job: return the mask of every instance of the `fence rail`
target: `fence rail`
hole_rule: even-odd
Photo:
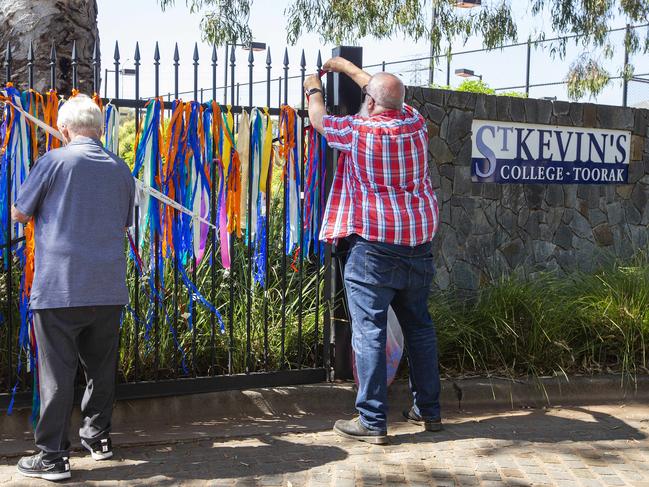
[[[436,56],[422,56],[398,60],[387,60],[363,66],[368,70],[374,70],[378,68],[383,71],[387,69],[406,65],[413,68],[402,74],[415,73],[420,73],[424,75],[424,82],[413,79],[405,81],[410,84],[422,86],[429,86],[434,83],[434,75],[438,65],[445,65],[445,84],[450,87],[451,83],[452,66],[458,56],[484,53],[492,63],[498,51],[510,53],[512,49],[525,47],[526,49],[519,74],[523,76],[524,82],[505,86],[490,86],[496,91],[522,90],[525,94],[529,95],[531,89],[555,86],[566,85],[567,81],[563,79],[544,82],[534,82],[534,76],[531,72],[534,58],[538,49],[554,43],[580,39],[583,35],[568,35],[543,39],[507,44],[494,49],[477,49],[459,50]],[[611,81],[622,80],[620,99],[620,105],[627,106],[628,101],[628,89],[630,80],[616,75],[610,77]],[[649,22],[636,25],[631,25],[610,29],[608,33],[627,33],[649,28]],[[512,62],[510,58],[496,65],[506,66],[508,71],[515,77],[517,69],[512,69]],[[620,65],[621,70],[630,63],[627,45],[625,43],[623,61]],[[547,62],[552,62],[553,58],[548,58]],[[635,76],[644,76],[642,73]]]
[[[130,313],[125,312],[121,329],[118,397],[175,394],[237,388],[294,384],[327,380],[330,367],[330,314],[328,310],[332,297],[325,282],[330,274],[331,250],[326,248],[324,262],[306,254],[302,244],[289,256],[284,248],[287,237],[288,178],[279,161],[274,169],[272,198],[268,199],[267,266],[266,289],[254,285],[252,275],[252,239],[231,239],[232,268],[228,274],[218,267],[220,247],[215,230],[210,230],[209,247],[201,264],[189,264],[184,267],[198,291],[221,310],[226,322],[226,333],[222,336],[217,333],[217,316],[212,312],[195,310],[187,304],[196,297],[180,278],[177,262],[161,262],[156,241],[153,254],[141,256],[153,264],[153,286],[147,290],[146,278],[138,273],[134,262],[129,262]],[[21,270],[16,255],[23,242],[10,222],[9,203],[5,205],[5,214],[1,215],[9,234],[3,235],[3,260],[4,312],[0,328],[0,409],[8,406],[11,390],[18,383],[17,405],[31,401],[31,382],[25,367],[19,368],[18,363],[25,363],[25,351],[16,348],[18,337],[18,289]],[[243,112],[250,113],[255,103],[266,104],[274,126],[279,125],[280,105],[288,104],[289,80],[304,82],[307,66],[304,50],[299,63],[299,75],[290,76],[288,50],[284,51],[279,97],[271,94],[271,53],[267,50],[263,65],[267,79],[254,82],[257,65],[253,51],[248,52],[247,105],[239,104],[235,46],[231,46],[225,69],[230,71],[229,84],[223,87],[223,104],[237,99],[231,110],[237,128]],[[35,71],[32,45],[27,63],[27,82],[14,79],[11,46],[7,47],[4,64],[5,82],[12,82],[22,88],[32,89],[36,75],[49,76],[51,89],[57,90],[57,52],[52,45],[48,72]],[[140,97],[142,60],[136,43],[134,57],[135,98],[104,97],[103,102],[133,113],[136,130],[140,128],[147,100]],[[211,59],[211,87],[199,90],[199,57],[197,44],[192,58],[193,80],[192,100],[202,102],[206,90],[214,101],[217,97],[217,50],[213,48]],[[92,68],[92,86],[95,93],[100,91],[100,61],[97,45],[91,60],[79,60],[74,42],[71,57],[71,87],[78,89],[78,67],[87,62]],[[297,111],[299,178],[304,181],[306,163],[304,157],[307,115],[303,93]],[[152,58],[154,97],[165,96],[160,91],[160,56],[157,44]],[[174,92],[166,97],[177,101],[184,93],[179,92],[180,58],[177,47],[173,59]],[[120,48],[116,43],[113,57],[115,94],[119,93],[121,65]],[[266,85],[265,99],[254,99],[253,83]],[[252,183],[248,187],[248,229],[252,205]],[[217,224],[213,190],[210,217],[212,224]],[[151,336],[146,332],[146,318],[152,319]],[[301,242],[304,213],[300,211],[299,229]],[[313,69],[321,69],[322,63],[319,52]],[[319,153],[331,166],[332,154]],[[7,170],[7,188],[11,187],[11,170]],[[210,176],[216,178],[216,166],[213,162]],[[141,238],[135,225],[135,243]],[[12,199],[10,192],[4,196],[6,203]],[[135,221],[139,219],[139,210],[136,206]],[[301,192],[300,207],[305,202]],[[165,104],[164,109],[169,111],[171,104]],[[186,359],[190,367],[182,367]]]

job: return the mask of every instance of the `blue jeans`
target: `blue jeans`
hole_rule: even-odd
[[[344,270],[344,280],[352,326],[352,346],[354,350],[359,385],[356,403],[362,424],[370,429],[385,431],[387,427],[387,394],[386,347],[388,306],[392,305],[403,331],[407,356],[409,364],[410,386],[413,395],[415,411],[426,419],[440,419],[439,395],[440,391],[436,332],[427,307],[427,303],[434,273],[434,266],[430,243],[412,247],[375,242],[371,242],[355,235],[349,238],[350,247]]]

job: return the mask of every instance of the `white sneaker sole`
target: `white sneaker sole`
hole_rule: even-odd
[[[26,477],[33,478],[39,478],[50,481],[54,481],[63,480],[71,478],[71,471],[59,473],[31,473],[25,472],[19,469],[18,468],[18,472],[22,475]]]
[[[108,452],[104,453],[98,453],[94,452],[90,446],[82,439],[81,442],[82,446],[88,450],[91,454],[92,458],[97,461],[109,459],[109,458],[113,457],[113,452],[112,450]]]

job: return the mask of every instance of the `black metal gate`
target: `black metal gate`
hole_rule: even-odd
[[[327,245],[324,263],[306,257],[301,247],[292,255],[287,255],[281,246],[285,240],[286,175],[278,181],[269,216],[269,280],[267,289],[255,289],[252,283],[250,245],[240,241],[233,245],[232,267],[230,274],[222,273],[212,256],[203,260],[212,264],[188,268],[197,288],[211,300],[224,317],[226,334],[218,334],[215,315],[207,310],[197,311],[190,328],[187,317],[187,304],[193,293],[184,287],[176,272],[155,262],[156,286],[160,286],[158,274],[168,274],[165,287],[154,290],[155,298],[148,303],[143,294],[144,284],[131,261],[128,266],[132,313],[124,313],[120,345],[118,399],[207,392],[219,390],[322,382],[329,379],[333,352],[331,333],[337,282],[333,269],[331,248]],[[304,175],[303,150],[307,115],[302,87],[308,64],[303,50],[297,74],[291,76],[288,51],[284,51],[281,77],[271,78],[272,62],[270,49],[265,49],[265,79],[255,80],[255,54],[251,48],[248,53],[248,79],[243,83],[236,81],[236,45],[225,45],[224,84],[217,86],[218,57],[216,46],[212,50],[209,88],[199,88],[199,55],[197,45],[192,58],[193,86],[190,99],[203,103],[206,98],[217,100],[217,92],[222,91],[223,106],[230,103],[236,121],[244,111],[250,112],[255,103],[266,105],[272,118],[280,116],[280,105],[289,104],[289,84],[298,86],[300,97],[298,111],[300,168]],[[16,257],[23,240],[4,232],[3,239],[2,285],[4,310],[0,325],[0,409],[7,409],[14,389],[15,405],[25,405],[31,402],[32,375],[27,371],[29,359],[26,351],[17,347],[19,328],[18,284],[22,270]],[[114,97],[110,99],[105,78],[103,102],[133,114],[135,130],[139,129],[147,99],[141,97],[141,59],[139,45],[134,46],[133,69],[125,71],[120,62],[120,51],[116,43],[114,54]],[[180,59],[177,46],[173,58],[174,93],[160,93],[160,54],[156,43],[153,59],[152,96],[166,96],[168,101],[181,98],[179,87]],[[100,61],[97,48],[91,60],[78,59],[73,45],[71,51],[71,85],[76,90],[78,83],[77,66],[88,62],[92,67],[94,93],[100,92]],[[5,79],[24,91],[32,88],[35,73],[43,75],[27,60],[27,81],[12,78],[12,55],[8,45],[5,56]],[[341,111],[333,105],[344,106],[343,87],[330,73],[327,90],[330,109]],[[134,98],[120,98],[120,80],[125,74],[134,76]],[[56,90],[57,53],[52,46],[49,70],[50,88]],[[334,154],[327,150],[327,189],[331,182]],[[265,99],[253,100],[253,86],[266,87]],[[241,86],[248,89],[248,103],[243,107],[239,102]],[[360,65],[360,47],[347,52],[338,50],[336,54],[355,56]],[[142,323],[148,315],[154,323],[148,335]],[[320,70],[322,63],[319,51],[310,71]],[[353,90],[345,95],[349,99],[359,99],[359,93]],[[9,211],[1,216],[9,229]],[[214,256],[218,248],[212,246],[206,250]],[[2,196],[9,202],[10,193]],[[5,177],[12,178],[9,169]]]

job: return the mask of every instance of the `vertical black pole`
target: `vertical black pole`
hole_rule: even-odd
[[[282,76],[278,77],[278,108],[281,107],[282,103]]]
[[[192,328],[192,361],[193,375],[197,376],[196,355],[197,327],[198,321],[198,310],[196,306],[193,307],[194,313],[194,320]],[[197,43],[196,42],[193,54],[193,98],[196,103],[198,100],[198,76],[199,56]],[[194,284],[198,286],[197,279],[197,262],[195,256],[192,259],[192,280]],[[193,293],[189,292],[189,299],[193,299]],[[191,223],[197,225],[197,220]],[[198,173],[196,176],[199,177]]]
[[[173,265],[173,295],[172,299],[173,315],[173,326],[176,331],[178,330],[179,320],[179,270],[180,262],[174,248]],[[174,80],[174,100],[179,100],[179,55],[178,44],[175,43],[173,58]],[[178,367],[179,352],[174,343],[173,352],[173,361],[174,377],[177,373]],[[177,227],[180,216],[176,209],[173,208],[172,217]],[[170,161],[171,165],[175,165],[175,161]],[[193,368],[194,358],[192,354],[192,366]],[[188,297],[191,299],[191,292]]]
[[[235,95],[235,68],[236,64],[235,53],[235,47],[236,47],[233,43],[231,47],[230,57],[230,61],[231,87],[230,85],[231,91],[231,103],[234,103]]]
[[[305,172],[304,129],[305,124],[304,117],[300,115],[299,140],[299,148],[298,152],[301,187],[298,202],[298,218],[299,226],[298,231],[299,251],[298,274],[298,355],[297,359],[298,369],[302,367],[302,360],[303,346],[302,341],[303,309],[303,262],[304,258],[303,239],[304,213],[303,215],[304,197],[304,176]],[[304,85],[306,70],[306,62],[304,50],[302,50],[300,64],[300,88]],[[301,99],[300,106],[301,110],[305,110],[305,96],[304,89],[300,89]]]
[[[174,96],[177,101],[179,93],[179,86],[179,54],[178,45],[176,42],[173,55],[174,77]]]
[[[119,65],[120,55],[119,50],[118,43],[117,40],[115,44],[114,57],[114,63],[115,71],[114,69],[115,83],[115,98],[119,100]]]
[[[266,105],[269,109],[271,106],[271,72],[272,62],[270,50],[270,47],[267,48],[266,67],[267,72],[266,81]]]
[[[134,317],[134,380],[137,381],[138,364],[139,356],[139,321],[140,311],[139,307],[140,289],[140,277],[137,271],[137,266],[133,262],[134,276],[134,289],[133,293],[134,299],[133,307]],[[138,41],[136,45],[134,56],[135,76],[135,99],[139,102],[140,84],[140,64],[141,58]],[[134,241],[136,246],[139,245],[140,238],[139,227],[140,209],[138,204],[134,209]],[[140,126],[141,112],[138,104],[135,109],[135,119],[136,137],[140,132]],[[99,89],[97,85],[96,90]]]
[[[28,85],[29,89],[33,89],[33,75],[34,59],[33,44],[31,40],[30,40],[27,57]]]
[[[318,367],[319,355],[319,328],[320,324],[319,320],[320,316],[319,310],[320,302],[321,264],[320,253],[318,250],[316,257],[316,288],[315,307],[314,330],[314,367]],[[320,51],[318,51],[317,62],[316,60],[317,72],[319,72],[322,68],[322,60]],[[319,200],[322,200],[320,193],[322,186],[321,181],[319,178],[316,182],[318,189],[316,193]],[[322,158],[325,156],[322,152],[320,143],[318,143],[316,149],[318,152],[318,161],[322,161]],[[316,220],[320,220],[320,214],[315,215]],[[324,174],[320,173],[320,178],[324,177]],[[316,140],[319,142],[320,138],[316,136]],[[323,211],[319,204],[318,201],[318,208]]]
[[[76,42],[72,44],[72,57],[73,61],[72,82],[72,89],[77,89],[76,72],[76,51],[77,53]],[[114,55],[115,69],[115,78],[117,81],[117,73],[119,73],[119,49],[115,41],[115,51]],[[115,98],[119,98],[119,85],[115,84]],[[122,347],[122,333],[120,329],[119,338],[119,349],[123,348]],[[119,361],[118,359],[115,371],[119,373]]]
[[[382,61],[382,72],[385,72],[386,68],[386,62],[384,61]],[[432,86],[432,81],[431,84]]]
[[[56,90],[56,69],[57,59],[56,50],[54,42],[51,45],[49,67],[50,65],[50,87],[52,90]]]
[[[335,299],[336,295],[336,288],[340,280],[337,276],[338,271],[335,265],[336,261],[334,245],[325,244],[325,249],[323,273],[323,298],[324,302],[323,325],[323,365],[325,369],[328,380],[334,380],[332,364],[333,355],[331,346],[332,340],[334,317],[337,308]],[[334,151],[328,147],[324,155],[326,157],[325,168],[325,189],[327,193],[331,190],[336,161]],[[334,72],[327,73],[326,93],[325,102],[329,113],[336,114],[334,103]]]
[[[225,46],[225,51],[224,74],[224,87],[223,104],[227,106],[227,102],[228,80],[228,72],[229,52],[228,47],[229,49],[229,45],[226,41]]]
[[[268,177],[266,199],[266,210],[267,226],[265,246],[267,250],[265,257],[265,272],[264,281],[265,283],[262,320],[263,324],[264,360],[264,369],[267,370],[268,366],[268,354],[269,350],[268,331],[268,294],[267,290],[269,285],[269,256],[270,230],[271,226],[270,217],[270,186],[271,182]],[[266,68],[267,72],[266,83],[266,103],[269,108],[271,107],[271,76],[272,62],[270,49],[268,46],[266,61]],[[267,125],[272,123],[269,115],[266,120]],[[271,168],[269,165],[268,171],[267,178],[271,173]]]
[[[216,75],[217,65],[217,53],[216,46],[213,46],[211,59],[212,63],[212,100],[216,101],[216,86],[217,80],[216,82],[217,73]]]
[[[157,40],[156,42],[154,52],[154,97],[160,97],[159,90],[159,68],[160,62],[159,45]]]
[[[210,202],[210,223],[214,226],[211,227],[210,240],[211,244],[212,260],[210,268],[210,302],[216,304],[216,270],[218,257],[217,250],[217,229],[216,231],[217,219],[216,212],[217,206],[216,202],[217,196],[217,183],[216,179],[217,175],[217,159],[214,155],[210,164],[212,188]],[[216,333],[216,314],[211,312],[210,319],[210,375],[215,375],[215,355],[216,345],[215,341]],[[214,147],[214,152],[218,153],[218,148]]]
[[[284,60],[284,68],[283,66],[284,74],[284,91],[283,100],[284,104],[288,104],[288,76],[289,64],[288,51],[286,47],[285,49]]]
[[[154,286],[155,290],[153,315],[154,325],[154,372],[156,380],[159,376],[159,307],[161,303],[159,299],[160,283],[160,275],[159,260],[160,254],[159,249],[160,245],[159,236],[156,232],[154,239]],[[156,41],[156,46],[154,54],[154,71],[155,97],[159,97],[159,71],[160,59],[158,45]],[[153,176],[159,177],[157,164]]]
[[[282,228],[283,233],[282,246],[282,295],[281,340],[281,358],[280,367],[284,369],[286,360],[285,351],[286,327],[286,305],[287,283],[287,257],[286,253],[287,247],[287,239],[288,237],[286,229],[287,223],[287,211],[289,204],[288,181],[288,170],[285,170],[283,181],[284,200],[283,209],[283,224]],[[283,102],[286,106],[288,93],[287,87],[288,83],[288,73],[289,65],[288,52],[286,47],[283,61],[284,79],[284,97]],[[289,162],[285,161],[286,165]]]
[[[246,231],[247,239],[247,265],[248,272],[246,273],[247,287],[246,335],[246,364],[245,369],[247,373],[251,372],[251,324],[252,304],[253,278],[252,251],[252,232],[251,225],[252,203],[252,183],[254,175],[254,169],[253,164],[254,156],[252,150],[253,146],[252,141],[252,132],[251,130],[248,167],[249,167],[248,182],[248,187],[241,190],[247,189],[248,195],[248,205]],[[249,102],[248,109],[251,116],[249,121],[252,122],[253,90],[253,80],[254,58],[252,46],[249,51],[248,60],[248,74]]]
[[[333,249],[327,245],[326,282],[329,291],[326,295],[329,301],[325,321],[331,320],[333,324],[335,354],[334,371],[336,379],[349,379],[353,377],[351,363],[351,330],[349,318],[346,314],[343,304],[343,290],[342,261],[336,256],[331,256],[332,250],[339,255],[347,250],[345,243],[342,242]],[[333,73],[327,84],[328,92],[327,103],[330,110],[340,115],[356,112],[360,106],[361,98],[360,89],[356,83],[345,75]],[[333,50],[332,55],[348,59],[358,66],[362,66],[362,48],[356,47],[338,47]],[[331,186],[331,182],[337,157],[337,152],[328,151],[327,166],[327,191]],[[325,333],[329,332],[325,324]]]
[[[234,296],[235,298],[234,286],[236,259],[234,242],[236,237],[236,232],[233,232],[230,236],[229,242],[230,252],[231,266],[229,278],[229,336],[228,361],[228,373],[232,375],[234,368],[233,357],[234,351]],[[231,86],[231,100],[234,101],[235,77],[235,65],[236,61],[235,56],[235,47],[233,43],[231,47],[230,58]]]
[[[526,66],[526,77],[525,92],[529,97],[530,85],[530,78],[531,56],[531,42],[529,38],[527,42]]]
[[[7,335],[7,349],[8,357],[7,386],[11,387],[13,380],[13,287],[12,279],[13,267],[11,250],[12,236],[12,225],[10,208],[12,204],[11,198],[12,192],[12,169],[11,164],[8,160],[6,171],[6,192],[5,196],[6,202],[5,206],[6,212],[4,216],[6,232],[5,238],[6,250],[6,272],[5,276],[6,284],[6,318],[8,334]],[[5,74],[7,83],[11,81],[11,65],[12,59],[11,46],[8,42],[5,54]]]
[[[72,89],[74,90],[78,89],[78,61],[77,54],[76,39],[73,42],[71,58],[72,74]]]
[[[216,158],[215,156],[218,152],[218,147],[214,146],[213,149],[214,154],[210,163],[210,168],[211,172],[210,176],[211,188],[210,213],[210,221],[212,225],[210,236],[212,259],[210,270],[210,302],[216,304],[216,279],[217,251],[216,242],[217,232],[215,228],[216,224],[216,210],[217,184],[216,180],[217,174]],[[211,313],[210,318],[210,374],[215,375],[215,354],[216,346],[215,342],[216,332],[216,317],[215,313]],[[212,63],[212,101],[216,102],[217,53],[216,46],[213,46],[211,59]],[[217,116],[213,112],[212,117]]]
[[[198,75],[199,59],[199,55],[197,43],[195,43],[193,54],[193,79],[194,83],[193,84],[193,97],[194,101],[198,101]]]

